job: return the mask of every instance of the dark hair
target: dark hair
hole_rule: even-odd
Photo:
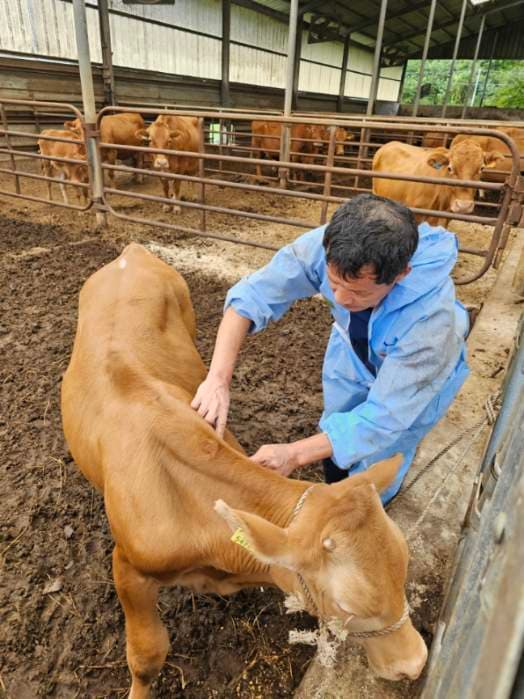
[[[333,266],[342,278],[357,278],[363,266],[372,265],[377,284],[391,284],[397,276],[405,270],[418,244],[418,230],[414,216],[410,210],[397,202],[371,194],[362,194],[346,202],[335,211],[325,231],[323,242],[327,262]]]

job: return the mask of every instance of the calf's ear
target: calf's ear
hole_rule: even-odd
[[[263,564],[275,565],[291,569],[295,569],[295,562],[286,531],[257,515],[239,510],[232,509],[223,500],[216,500],[214,510],[226,521],[233,533],[231,540],[247,550]]]
[[[449,150],[443,147],[440,147],[433,150],[428,154],[427,163],[433,168],[438,170],[449,165],[450,161],[449,154]]]
[[[398,453],[393,456],[378,462],[366,470],[353,476],[349,476],[346,480],[341,482],[345,487],[350,488],[367,483],[373,485],[379,493],[385,491],[391,484],[394,480],[404,460],[404,454]]]

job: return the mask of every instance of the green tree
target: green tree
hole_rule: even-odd
[[[478,60],[468,96],[468,84],[470,79],[472,62],[468,60],[458,60],[455,64],[448,102],[452,105],[461,105],[474,94],[474,105],[479,106],[481,99],[484,106],[524,108],[524,61],[500,59],[492,61],[487,82],[489,60]],[[425,65],[422,96],[419,103],[437,105],[443,103],[451,64],[451,60],[428,60]],[[413,103],[415,97],[420,67],[420,60],[408,61],[401,100],[405,103]]]

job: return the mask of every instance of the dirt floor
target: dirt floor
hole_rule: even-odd
[[[0,369],[3,412],[0,424],[2,450],[0,544],[3,566],[0,582],[1,649],[0,654],[0,694],[13,699],[38,697],[122,697],[129,686],[124,644],[123,618],[111,581],[110,558],[112,547],[101,500],[74,467],[61,434],[58,388],[71,351],[79,288],[90,274],[116,255],[130,239],[154,244],[152,248],[175,263],[189,282],[198,322],[198,348],[209,363],[224,296],[231,282],[270,258],[268,251],[205,240],[115,219],[102,234],[95,231],[92,215],[0,197],[0,345],[4,359]],[[159,603],[171,637],[171,651],[154,696],[198,698],[236,696],[248,699],[292,696],[313,656],[312,648],[287,644],[289,628],[309,628],[313,622],[306,616],[285,617],[280,593],[268,590],[245,591],[229,599],[193,595],[188,591],[167,590]],[[289,441],[309,435],[315,430],[321,407],[320,367],[331,320],[323,305],[314,300],[299,303],[282,322],[247,342],[235,375],[230,425],[249,453],[269,441]],[[302,200],[290,204],[282,197],[235,193],[218,187],[208,187],[208,200],[274,214],[279,211],[316,223],[319,206]],[[230,235],[242,235],[280,246],[300,233],[299,228],[219,215],[209,216],[210,229]],[[444,582],[438,570],[431,581],[421,581],[425,595],[415,620],[429,641],[438,610]],[[159,212],[159,204],[135,202],[118,197],[116,204],[128,214],[171,220],[173,214]],[[459,288],[459,297],[468,303],[480,303],[493,282],[494,271],[473,285]],[[477,243],[486,233],[480,226],[454,226],[465,244]],[[461,272],[478,266],[479,258],[463,257],[458,266]],[[27,182],[23,191],[40,196],[45,192],[40,183]],[[195,225],[199,213],[183,212],[183,225]],[[319,469],[312,467],[306,477],[320,479]],[[154,191],[149,182],[141,188]]]

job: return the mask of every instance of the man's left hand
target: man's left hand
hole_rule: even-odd
[[[286,477],[288,476],[296,469],[300,466],[299,461],[291,444],[271,444],[269,445],[264,445],[250,458],[257,463]]]

